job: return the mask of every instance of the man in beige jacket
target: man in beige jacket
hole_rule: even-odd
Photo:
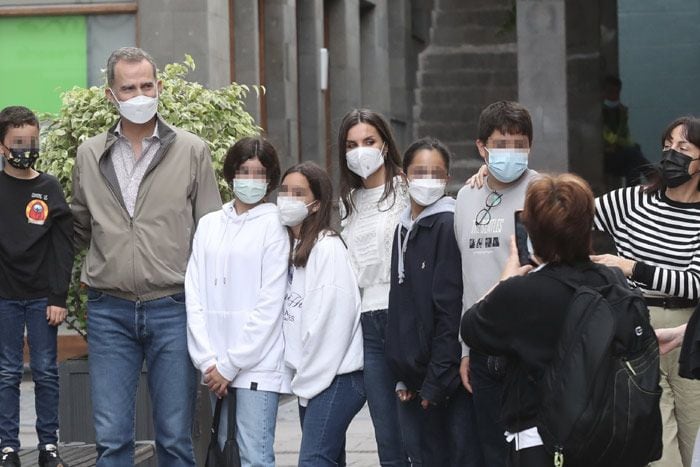
[[[74,217],[74,230],[78,249],[88,247],[81,279],[88,287],[89,364],[99,467],[133,465],[135,398],[140,371],[145,358],[152,403],[158,464],[171,467],[194,465],[191,431],[196,383],[194,370],[187,351],[184,275],[197,222],[202,216],[222,207],[207,145],[198,137],[169,125],[157,115],[158,96],[162,89],[153,59],[140,48],[121,48],[112,53],[107,64],[108,85],[105,91],[106,98],[119,109],[121,120],[108,131],[87,140],[79,146],[73,174],[73,196],[71,207]]]

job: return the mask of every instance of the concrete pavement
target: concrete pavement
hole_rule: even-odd
[[[279,408],[276,431],[275,451],[276,455],[276,463],[278,467],[293,467],[297,465],[299,447],[301,438],[296,398],[285,398]],[[347,434],[346,446],[347,452],[347,465],[355,467],[373,467],[379,465],[374,437],[374,432],[366,405],[355,418],[349,428]],[[20,441],[23,448],[36,448],[37,440],[35,431],[34,384],[27,373],[21,385],[20,414]]]

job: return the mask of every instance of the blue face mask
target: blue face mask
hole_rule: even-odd
[[[485,148],[489,155],[488,162],[488,170],[491,175],[501,182],[505,183],[509,183],[519,178],[528,168],[528,150],[500,149],[491,149]]]
[[[248,204],[255,204],[262,200],[267,191],[268,183],[265,181],[256,179],[234,178],[231,185],[235,197],[243,203]]]

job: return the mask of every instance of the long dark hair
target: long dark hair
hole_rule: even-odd
[[[662,134],[661,141],[661,148],[670,137],[674,129],[681,126],[686,140],[700,149],[700,118],[692,116],[684,116],[676,119],[667,126]],[[648,193],[652,193],[665,190],[666,186],[661,176],[657,172],[649,184],[644,187],[644,192]],[[697,190],[700,191],[700,182],[698,182]]]
[[[346,159],[346,147],[348,131],[354,126],[360,123],[366,123],[375,128],[385,144],[386,154],[384,165],[386,169],[386,173],[383,194],[379,201],[381,202],[393,195],[392,206],[396,196],[393,180],[396,176],[401,174],[401,157],[390,126],[381,114],[367,109],[354,109],[347,113],[340,124],[338,136],[339,165],[340,173],[340,195],[344,210],[343,219],[347,218],[355,208],[351,195],[352,190],[363,187],[362,178],[348,169]]]
[[[331,179],[323,169],[313,162],[305,162],[289,167],[281,179],[292,173],[298,173],[305,176],[319,209],[314,212],[310,212],[301,225],[299,240],[296,247],[290,252],[290,263],[297,267],[305,267],[307,263],[310,253],[318,239],[319,233],[328,232],[332,235],[339,235],[330,225],[333,196],[333,191]],[[288,229],[290,233],[290,241],[294,242],[291,233],[291,229]]]

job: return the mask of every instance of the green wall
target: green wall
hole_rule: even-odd
[[[57,112],[60,107],[60,93],[75,86],[85,87],[87,83],[87,29],[85,16],[55,16],[51,17],[24,17],[0,19],[0,108],[10,105],[23,105],[36,111],[47,112]]]

